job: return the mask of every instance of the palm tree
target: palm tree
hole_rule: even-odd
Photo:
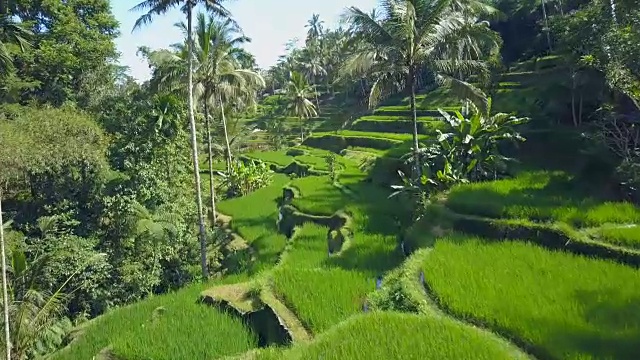
[[[359,47],[346,62],[344,73],[369,77],[372,81],[369,97],[369,107],[375,107],[382,98],[392,93],[407,90],[410,94],[410,103],[413,125],[414,176],[420,177],[420,167],[416,102],[416,93],[418,74],[425,70],[433,72],[441,83],[448,84],[475,102],[486,104],[486,98],[479,90],[460,79],[453,78],[450,74],[466,74],[475,71],[487,71],[484,63],[477,60],[461,59],[459,54],[452,55],[452,48],[464,42],[472,42],[480,36],[467,30],[465,19],[470,11],[478,8],[487,9],[473,2],[473,7],[455,0],[383,0],[381,19],[377,20],[365,12],[355,7],[348,8],[343,17],[350,24],[354,40]],[[491,31],[487,27],[485,32]]]
[[[305,78],[299,73],[294,71],[290,73],[290,78],[286,89],[288,104],[287,109],[290,115],[297,116],[300,122],[301,138],[302,143],[304,140],[303,119],[306,119],[317,116],[315,105],[308,99],[313,96],[314,90],[307,82]]]
[[[9,319],[9,314],[8,291],[7,279],[6,272],[7,274],[6,257],[4,231],[5,223],[3,222],[2,209],[2,199],[3,193],[2,188],[2,184],[0,184],[0,251],[2,271],[2,275],[3,305],[3,315],[5,335],[5,349],[6,359],[11,360],[11,341]]]
[[[34,34],[20,24],[15,23],[7,14],[0,14],[0,75],[4,75],[8,73],[9,70],[13,68],[12,58],[6,46],[5,42],[11,41],[17,43],[23,53],[30,45],[28,38]]]
[[[71,326],[70,320],[64,316],[65,308],[65,302],[69,297],[62,291],[74,277],[105,254],[97,254],[87,259],[52,293],[45,292],[35,286],[37,278],[42,277],[41,271],[46,268],[48,262],[53,258],[54,254],[43,254],[28,264],[25,254],[18,249],[14,249],[10,256],[12,277],[9,291],[6,298],[10,308],[10,316],[4,318],[5,326],[11,321],[11,334],[13,341],[13,359],[24,359],[43,356],[37,353],[42,349],[47,350],[46,343],[54,336],[58,336]]]
[[[210,198],[213,226],[216,221],[214,180],[213,173],[213,148],[211,126],[213,115],[212,108],[218,108],[222,120],[225,144],[225,156],[227,164],[227,171],[231,171],[232,155],[224,106],[225,102],[233,101],[243,98],[255,98],[257,90],[264,86],[264,80],[255,70],[242,68],[242,64],[253,64],[251,57],[239,46],[251,40],[243,35],[238,25],[232,19],[213,16],[208,17],[203,13],[199,13],[196,18],[195,39],[192,58],[194,71],[194,96],[202,106],[205,122],[209,160]],[[167,89],[184,89],[186,77],[184,64],[188,62],[188,49],[182,44],[173,44],[176,52],[164,51],[155,52],[149,56],[156,66],[154,73],[154,82],[157,87]],[[175,25],[188,36],[188,24],[179,23]]]
[[[318,113],[320,113],[319,95],[319,91],[318,87],[320,76],[327,76],[327,72],[322,66],[322,60],[320,51],[316,50],[312,50],[308,48],[300,62],[308,79],[313,82],[314,86],[315,97],[316,105]]]
[[[320,38],[323,34],[323,27],[324,21],[320,20],[320,15],[313,13],[311,20],[310,18],[304,28],[308,28],[306,41],[308,46],[309,42],[310,43],[315,41]]]
[[[133,30],[138,29],[151,22],[155,16],[164,15],[171,9],[182,4],[182,9],[187,18],[188,69],[188,96],[189,118],[191,137],[192,157],[194,168],[194,172],[196,192],[196,202],[198,214],[202,275],[205,280],[208,276],[206,250],[206,234],[204,222],[201,192],[201,185],[198,160],[197,139],[193,98],[193,51],[192,28],[192,13],[193,7],[200,3],[204,5],[207,10],[212,13],[224,17],[230,17],[228,10],[221,5],[224,0],[145,0],[131,9],[133,11],[146,11],[146,13],[136,20]]]

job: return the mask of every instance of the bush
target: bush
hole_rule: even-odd
[[[271,181],[272,171],[266,164],[260,161],[249,161],[245,163],[241,161],[237,161],[232,164],[231,172],[225,176],[225,179],[227,187],[227,196],[230,197],[244,196],[256,190],[269,185]]]
[[[307,153],[302,149],[296,148],[291,148],[286,151],[286,155],[294,157],[304,155]]]

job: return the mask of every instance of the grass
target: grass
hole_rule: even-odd
[[[304,360],[308,359],[341,360],[399,359],[408,360],[421,360],[425,359],[452,360],[466,359],[489,360],[510,359],[514,358],[498,344],[474,331],[448,320],[414,315],[389,312],[377,312],[356,316],[323,334],[310,344],[300,345],[287,350],[272,349],[260,352],[256,359],[263,360]]]
[[[375,289],[375,279],[386,271],[400,264],[402,257],[398,251],[393,218],[389,216],[389,204],[384,192],[361,188],[350,197],[330,183],[327,177],[307,177],[294,180],[292,184],[300,190],[300,197],[294,199],[294,205],[304,212],[316,214],[329,214],[342,209],[349,213],[354,223],[354,236],[339,254],[330,256],[328,252],[327,235],[329,229],[306,223],[297,233],[282,263],[273,273],[273,283],[275,291],[311,331],[318,334],[338,323],[362,311],[367,294]]]
[[[358,120],[362,120],[385,121],[412,121],[412,116],[395,116],[373,115],[368,115],[359,118]],[[421,116],[416,118],[419,121],[424,122],[441,121],[437,117]]]
[[[281,151],[266,151],[262,152],[254,152],[245,154],[248,158],[257,159],[269,163],[275,164],[279,166],[286,166],[293,162],[294,158],[285,154],[285,152]]]
[[[284,302],[297,314],[302,321],[313,333],[318,334],[352,315],[362,312],[362,307],[367,293],[375,289],[375,278],[369,278],[365,275],[356,271],[350,271],[338,268],[318,269],[285,268],[278,268],[273,275],[273,281],[278,293],[284,298]]]
[[[360,119],[352,124],[352,129],[359,131],[370,132],[394,133],[409,134],[413,134],[414,123],[410,120],[396,120],[392,121],[386,120],[372,120]],[[442,129],[445,123],[436,119],[437,120],[425,121],[420,121],[417,125],[419,134],[434,134],[436,129]]]
[[[377,108],[374,113],[387,112],[407,112],[410,114],[411,109],[409,105],[391,105],[389,106],[382,106]],[[425,108],[417,107],[417,111],[422,113],[432,111],[436,111],[433,113],[437,115],[437,110],[440,109],[447,111],[447,110],[452,111],[459,110],[459,106],[447,106],[437,105],[432,108]],[[410,116],[412,115],[407,115]]]
[[[495,181],[465,184],[453,188],[450,192],[446,203],[449,208],[460,213],[471,214],[496,218],[504,217],[514,219],[525,219],[535,221],[560,221],[576,226],[598,226],[609,223],[618,224],[630,224],[640,222],[640,209],[629,203],[608,201],[590,196],[586,189],[582,188],[569,176],[562,172],[550,172],[538,171],[522,173],[514,178]]]
[[[277,293],[299,317],[306,327],[318,334],[352,315],[362,311],[363,302],[367,293],[376,288],[374,279],[361,272],[344,269],[337,266],[335,262],[330,261],[326,239],[328,229],[314,224],[305,224],[297,233],[289,250],[281,266],[274,271],[272,281]]]
[[[635,225],[623,226],[605,226],[595,230],[594,236],[601,241],[607,242],[616,245],[623,246],[640,250],[640,226],[636,224]]]
[[[201,304],[196,303],[199,293],[210,284],[195,284],[174,293],[153,297],[133,305],[117,309],[96,319],[82,331],[78,339],[65,349],[53,355],[53,359],[92,359],[102,350],[108,347],[118,358],[130,360],[137,359],[177,360],[182,359],[186,360],[207,358],[211,359],[246,351],[257,346],[257,337],[244,326],[240,320]],[[238,281],[238,277],[229,277],[225,281]]]
[[[361,137],[379,139],[387,139],[399,141],[404,141],[412,139],[412,134],[385,133],[377,132],[366,132],[346,130],[341,130],[336,133],[334,132],[318,133],[314,133],[314,137],[319,137],[325,135],[337,135],[347,137]],[[426,138],[426,135],[421,135],[420,138]]]
[[[434,250],[427,257],[423,267],[428,285],[441,304],[461,318],[482,323],[520,341],[541,358],[570,359],[637,359],[640,333],[640,314],[637,310],[637,304],[640,299],[640,271],[607,261],[587,258],[561,252],[553,252],[524,242],[489,242],[474,238],[454,237],[437,241]]]
[[[336,187],[332,184],[328,176],[311,176],[293,180],[291,185],[300,191],[301,197],[295,198],[293,203],[300,211],[311,214],[320,215],[330,215],[343,208],[348,202],[343,193]]]
[[[256,272],[275,265],[280,254],[286,246],[286,237],[278,233],[276,225],[278,208],[275,200],[282,196],[282,188],[290,179],[284,174],[275,174],[271,185],[256,191],[246,196],[220,202],[217,206],[222,213],[233,217],[231,225],[234,230],[247,241],[255,251],[256,262],[250,272]]]

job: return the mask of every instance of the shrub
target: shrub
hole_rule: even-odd
[[[227,197],[234,197],[246,195],[256,190],[269,185],[271,181],[272,171],[266,164],[260,161],[250,161],[246,163],[241,161],[237,161],[232,164],[231,172],[225,175],[225,180],[227,188]]]
[[[304,155],[307,153],[302,149],[296,148],[291,148],[286,151],[286,155],[289,156],[294,157]]]

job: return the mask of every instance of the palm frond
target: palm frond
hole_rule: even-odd
[[[489,108],[489,102],[486,94],[476,87],[471,84],[447,75],[438,75],[437,79],[442,85],[450,87],[457,96],[462,99],[468,99],[484,114],[486,114]]]

